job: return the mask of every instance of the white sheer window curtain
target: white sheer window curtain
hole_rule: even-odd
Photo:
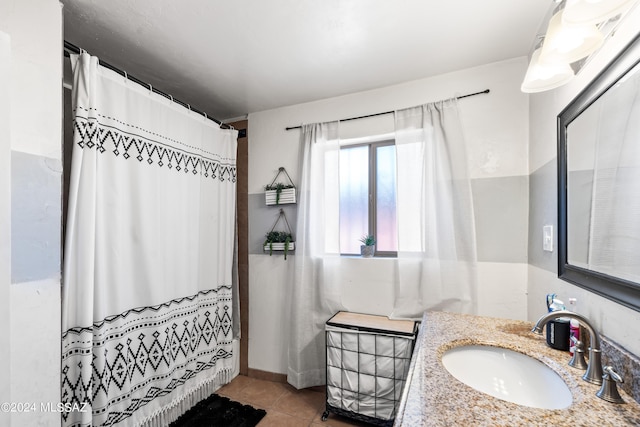
[[[397,170],[398,263],[394,307],[392,318],[420,318],[425,310],[437,310],[468,313],[474,313],[476,309],[476,252],[474,214],[465,143],[456,100],[454,99],[397,111],[395,119]]]
[[[396,128],[398,253],[394,283],[388,283],[394,290],[394,305],[389,317],[420,319],[425,310],[437,310],[474,313],[476,304],[476,253],[474,215],[465,144],[456,101],[448,100],[396,112]],[[291,327],[288,356],[288,382],[298,388],[325,384],[325,349],[324,334],[325,322],[339,310],[343,310],[341,276],[345,267],[341,263],[339,244],[339,169],[340,147],[338,123],[306,125],[302,129],[301,180],[296,240],[295,275],[290,295]],[[362,298],[376,298],[372,294]]]
[[[301,176],[296,235],[296,246],[294,280],[290,294],[291,320],[288,355],[288,382],[297,388],[304,388],[325,383],[325,349],[324,332],[325,322],[336,312],[343,309],[341,302],[340,288],[339,207],[339,169],[340,147],[338,132],[338,122],[303,126],[301,134]]]

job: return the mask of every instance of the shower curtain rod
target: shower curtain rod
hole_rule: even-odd
[[[219,125],[228,128],[232,128],[232,126],[226,124],[206,114],[206,113],[192,107],[188,104],[175,98],[168,94],[159,90],[151,85],[104,61],[99,59],[99,64],[107,68],[140,85],[145,87],[154,92],[170,100],[183,106],[188,109],[205,117],[213,121]],[[64,43],[64,54],[68,57],[72,53],[79,54],[82,50],[73,44],[65,40]]]
[[[388,111],[366,115],[348,118],[339,120],[341,122],[354,120],[372,117],[389,114],[394,113],[394,111]],[[490,88],[482,91],[469,94],[463,95],[456,97],[456,99],[460,99],[474,96],[482,94],[486,94],[490,93]],[[294,126],[285,128],[286,131],[297,129],[299,129],[303,126]]]

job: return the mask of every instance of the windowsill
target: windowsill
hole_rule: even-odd
[[[346,259],[363,259],[370,260],[374,259],[381,260],[393,260],[397,259],[397,256],[380,256],[368,257],[364,257],[360,255],[342,255],[339,257]]]

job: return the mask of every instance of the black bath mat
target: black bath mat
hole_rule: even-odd
[[[211,396],[197,404],[171,424],[170,427],[253,427],[257,425],[262,418],[266,415],[266,411],[236,402],[232,401],[227,398],[213,393]]]

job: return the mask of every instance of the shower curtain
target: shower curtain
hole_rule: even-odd
[[[85,53],[72,57],[73,77],[74,142],[65,251],[62,332],[62,401],[73,410],[63,413],[63,426],[166,425],[229,380],[234,366],[232,319],[232,264],[234,248],[237,131],[220,129],[215,123],[99,65],[98,59]]]

